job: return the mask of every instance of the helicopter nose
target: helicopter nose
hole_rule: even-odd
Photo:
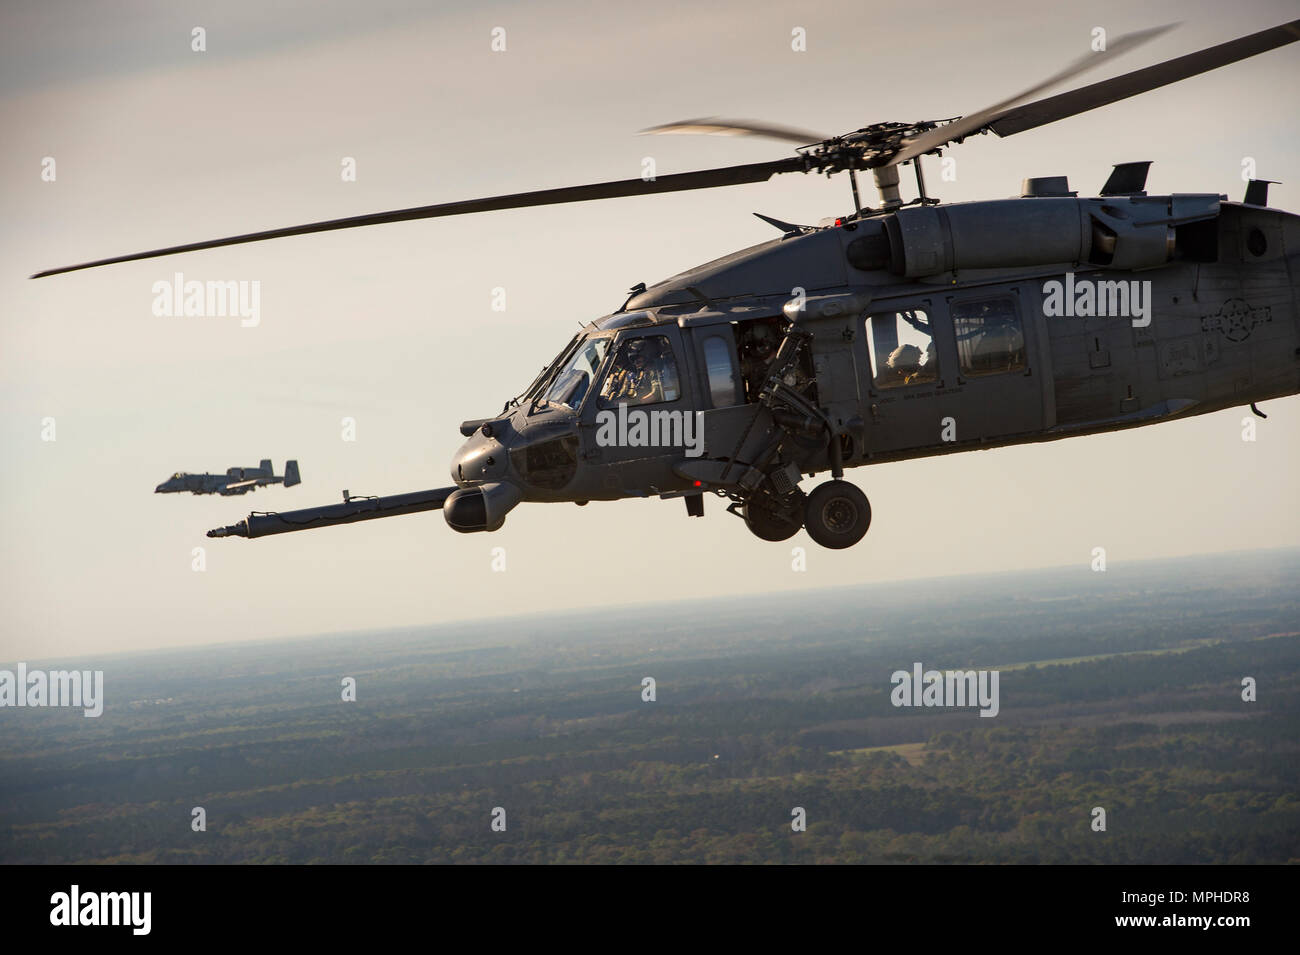
[[[467,486],[502,479],[507,471],[508,451],[502,443],[495,439],[476,434],[461,447],[452,462],[451,475],[454,481],[460,486]]]
[[[508,471],[509,452],[503,440],[506,436],[499,428],[495,433],[485,434],[479,428],[461,447],[451,462],[451,476],[458,486],[469,486],[501,480]]]

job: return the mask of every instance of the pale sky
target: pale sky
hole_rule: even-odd
[[[202,252],[29,281],[30,272],[104,256],[383,209],[637,176],[647,155],[662,174],[787,156],[784,146],[753,139],[634,136],[644,126],[707,115],[752,118],[838,134],[876,121],[944,118],[975,110],[1050,74],[1085,52],[1096,25],[1113,35],[1175,20],[1183,25],[1081,82],[1137,68],[1295,18],[1295,2],[987,3],[726,2],[641,4],[344,2],[129,2],[109,4],[11,0],[0,11],[0,449],[0,661],[429,623],[607,604],[616,626],[620,605],[715,595],[801,590],[873,581],[1087,563],[1101,545],[1117,574],[1129,560],[1300,544],[1300,397],[1266,403],[1255,443],[1241,441],[1242,409],[1116,434],[856,469],[847,475],[870,495],[875,522],[862,544],[834,553],[800,535],[783,545],[758,541],[711,496],[705,520],[688,519],[680,500],[520,506],[496,535],[456,535],[436,512],[252,541],[207,539],[203,532],[258,511],[335,503],[343,490],[382,495],[447,485],[461,420],[495,414],[583,323],[617,309],[629,289],[774,235],[751,211],[802,223],[851,210],[847,180],[785,175],[766,184],[391,225]],[[1300,51],[1294,45],[1089,114],[1003,140],[979,136],[956,148],[957,182],[943,183],[930,159],[930,191],[951,202],[1015,195],[1024,176],[1065,174],[1083,194],[1095,193],[1115,162],[1151,159],[1150,191],[1243,193],[1242,158],[1252,156],[1276,207],[1300,212]],[[189,279],[261,281],[261,321],[154,317],[152,284],[180,271]],[[215,471],[296,457],[304,483],[231,498],[152,494],[174,470]],[[807,548],[807,572],[791,570],[791,546]],[[342,157],[357,159],[357,182],[340,181]],[[206,28],[207,52],[191,51],[192,27]],[[357,441],[341,440],[342,417],[357,419]],[[491,52],[491,30],[505,27],[507,51]],[[506,548],[506,572],[491,571],[491,549]],[[806,29],[807,53],[790,49],[793,28]],[[206,572],[191,570],[193,547],[206,547]],[[42,159],[55,158],[57,180],[41,181]],[[491,310],[495,287],[506,289],[506,312]],[[55,418],[56,441],[41,440],[44,418]]]

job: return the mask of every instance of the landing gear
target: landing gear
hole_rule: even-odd
[[[765,380],[756,392],[756,405],[770,413],[769,442],[750,457],[752,462],[733,479],[740,492],[726,492],[733,502],[727,510],[742,515],[751,532],[761,539],[776,542],[788,540],[803,526],[815,542],[830,549],[843,549],[860,542],[871,524],[871,510],[867,497],[855,486],[842,480],[845,458],[862,442],[865,425],[859,418],[834,423],[817,403],[816,378],[798,373],[814,336],[793,318],[775,355],[762,375]],[[797,487],[801,475],[800,458],[808,464],[808,452],[824,445],[832,479],[805,496]],[[741,434],[732,455],[720,474],[725,482],[760,417],[756,413]]]
[[[843,480],[831,480],[820,485],[807,497],[804,507],[804,525],[810,537],[824,547],[835,549],[847,548],[859,542],[867,532],[871,522],[871,509],[866,495],[854,485]]]
[[[800,530],[805,503],[805,495],[797,490],[781,500],[767,493],[754,494],[745,501],[743,508],[744,520],[750,531],[762,540],[778,542],[790,539]]]

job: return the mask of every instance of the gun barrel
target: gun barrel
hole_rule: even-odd
[[[221,528],[210,529],[206,536],[215,538],[236,536],[251,538],[401,515],[442,508],[448,496],[458,488],[449,487],[381,497],[350,498],[341,503],[278,513],[252,513],[241,522]]]

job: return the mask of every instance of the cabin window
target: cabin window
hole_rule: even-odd
[[[952,303],[951,310],[961,373],[969,377],[1024,371],[1027,367],[1024,332],[1016,311],[1016,301],[1009,296],[968,302]]]
[[[940,377],[939,361],[930,318],[924,310],[914,309],[903,311],[873,314],[869,318],[871,360],[875,386],[880,389],[937,382]]]
[[[666,336],[644,336],[626,340],[622,343],[606,378],[600,395],[602,407],[621,404],[628,406],[676,401],[681,395],[679,375],[671,344]]]
[[[728,341],[722,335],[711,335],[704,339],[702,347],[708,383],[713,407],[718,408],[729,407],[744,403],[744,399],[737,385],[737,372]]]

